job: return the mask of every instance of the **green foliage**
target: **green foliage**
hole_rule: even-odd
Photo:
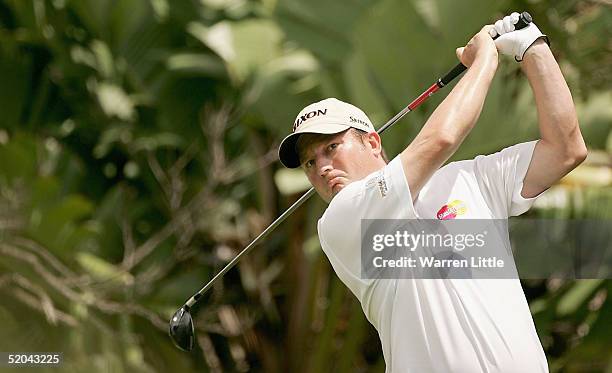
[[[187,355],[173,347],[167,335],[167,320],[180,305],[276,217],[309,185],[301,173],[282,169],[276,160],[277,143],[288,133],[296,113],[306,104],[331,95],[360,105],[379,126],[457,62],[453,52],[483,25],[513,9],[529,10],[548,35],[574,94],[582,129],[593,158],[553,189],[532,214],[541,217],[610,219],[612,208],[609,167],[612,149],[610,77],[610,14],[603,3],[574,1],[484,2],[369,0],[352,1],[246,0],[0,0],[0,294],[5,300],[0,306],[0,351],[63,351],[65,371],[215,371],[316,372],[385,371],[378,338],[353,296],[335,276],[318,245],[315,223],[325,207],[317,198],[307,203],[212,289],[195,315],[198,341],[196,352]],[[612,321],[611,282],[607,280],[563,281],[548,279],[523,283],[552,371],[600,371],[612,369],[609,325]],[[491,89],[479,124],[456,155],[457,159],[475,156],[536,136],[536,116],[532,95],[516,64],[504,60]],[[391,157],[408,144],[445,94],[441,92],[384,136],[387,152]]]

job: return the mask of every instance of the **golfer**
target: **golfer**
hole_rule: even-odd
[[[587,152],[579,127],[570,91],[548,46],[548,40],[533,23],[521,30],[513,30],[519,14],[514,13],[491,25],[484,26],[463,48],[457,48],[457,57],[468,69],[463,77],[428,119],[414,140],[397,156],[387,163],[379,136],[366,114],[353,105],[331,98],[309,105],[298,114],[293,126],[293,132],[282,141],[279,151],[281,162],[288,168],[301,167],[317,192],[329,205],[318,223],[318,233],[322,247],[338,276],[360,301],[365,315],[379,332],[387,372],[518,372],[548,372],[547,363],[519,279],[482,279],[464,280],[442,279],[362,279],[360,261],[360,221],[365,219],[504,219],[525,213],[539,195],[584,160]],[[454,153],[476,123],[498,66],[498,53],[510,56],[520,63],[535,95],[540,136],[538,140],[508,147],[495,154],[478,156],[471,160],[453,162],[441,167]]]

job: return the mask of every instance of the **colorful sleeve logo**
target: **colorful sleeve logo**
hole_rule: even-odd
[[[437,213],[437,218],[440,220],[447,220],[456,218],[459,215],[464,215],[467,211],[467,207],[463,201],[458,200],[454,200],[441,208]]]

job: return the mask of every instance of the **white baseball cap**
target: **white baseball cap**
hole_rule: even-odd
[[[299,156],[296,145],[300,135],[305,133],[334,134],[344,131],[350,128],[356,128],[370,133],[375,131],[373,124],[365,113],[360,109],[353,105],[339,100],[335,98],[328,98],[309,105],[300,111],[295,120],[293,126],[293,133],[284,138],[279,147],[279,157],[283,165],[288,168],[296,168],[300,166]]]

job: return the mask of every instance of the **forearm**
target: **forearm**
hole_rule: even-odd
[[[481,112],[487,92],[494,76],[497,66],[497,53],[493,49],[493,53],[481,55],[476,58],[464,76],[429,118],[417,136],[400,155],[412,195],[415,199],[423,185],[428,181],[432,174],[450,158],[473,127]]]
[[[489,88],[497,68],[498,61],[496,53],[479,56],[458,83],[432,114],[414,140],[404,152],[422,152],[424,147],[436,154],[429,157],[438,166],[432,165],[436,169],[446,161],[454,153],[470,131],[474,126],[480,114]]]
[[[495,74],[498,63],[497,54],[490,53],[477,58],[467,71],[465,75],[432,114],[424,126],[424,133],[433,134],[442,137],[445,141],[453,146],[449,149],[451,156],[474,126],[480,115],[487,94]]]
[[[573,153],[582,153],[586,150],[580,131],[575,108],[570,91],[557,63],[547,44],[543,40],[539,40],[526,51],[521,67],[527,77],[534,93],[538,115],[538,120],[541,140],[569,156]]]

